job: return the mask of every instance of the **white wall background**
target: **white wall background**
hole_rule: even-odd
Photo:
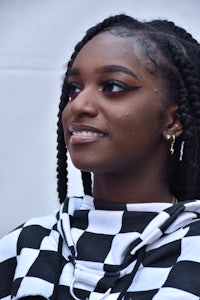
[[[199,20],[200,0],[87,0],[0,0],[0,146],[0,237],[32,216],[39,216],[53,212],[58,206],[56,190],[56,132],[57,110],[64,67],[69,58],[74,46],[85,32],[87,28],[95,24],[111,14],[126,13],[140,19],[167,18],[184,27],[193,34],[196,39],[200,40]],[[70,179],[70,195],[78,195],[82,193],[78,172],[72,169]]]

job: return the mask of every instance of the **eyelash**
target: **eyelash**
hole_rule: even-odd
[[[112,97],[118,97],[123,94],[129,92],[136,90],[142,87],[143,86],[135,86],[133,87],[128,85],[121,81],[117,80],[107,80],[99,83],[100,89],[100,90],[105,96]],[[81,91],[82,91],[80,86],[76,83],[72,83],[69,83],[68,87],[69,93],[69,100],[71,101],[75,99]],[[116,91],[113,91],[114,86],[116,90],[116,87],[120,89]],[[77,88],[80,91],[76,91]]]
[[[111,97],[117,97],[127,92],[130,92],[134,90],[136,90],[141,87],[139,86],[135,86],[133,87],[128,85],[121,81],[117,80],[106,80],[108,81],[101,82],[100,86],[102,87],[101,91],[102,91],[104,95]],[[120,89],[116,91],[109,90],[109,88],[113,89],[115,87],[116,89],[116,87]]]

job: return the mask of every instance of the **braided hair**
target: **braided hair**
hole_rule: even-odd
[[[180,201],[188,199],[200,198],[200,46],[196,40],[188,33],[185,30],[166,20],[156,20],[149,22],[141,22],[126,15],[121,14],[110,17],[88,30],[82,40],[77,44],[69,62],[67,68],[63,83],[58,115],[57,132],[57,186],[60,203],[65,200],[67,193],[67,150],[65,146],[64,137],[61,118],[63,110],[68,102],[68,94],[69,94],[67,82],[68,73],[77,55],[83,46],[96,35],[102,32],[108,31],[112,34],[124,36],[137,36],[147,59],[149,59],[154,67],[148,71],[154,73],[160,72],[166,91],[168,102],[166,100],[163,106],[169,104],[172,99],[176,99],[183,128],[183,134],[176,140],[174,154],[169,160],[168,181],[170,190]],[[91,175],[87,172],[81,172],[83,181],[84,193],[91,195]]]

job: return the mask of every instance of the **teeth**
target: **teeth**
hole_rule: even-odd
[[[102,133],[93,132],[89,131],[78,131],[76,132],[72,132],[72,135],[77,136],[93,137],[101,136],[101,137],[105,135]]]

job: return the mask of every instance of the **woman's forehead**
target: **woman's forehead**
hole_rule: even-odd
[[[78,64],[83,61],[85,65],[89,61],[93,61],[96,65],[97,63],[110,64],[124,64],[132,66],[133,65],[143,64],[142,53],[141,48],[137,41],[132,38],[128,37],[114,36],[108,32],[104,32],[94,37],[84,45],[77,55],[74,61],[73,66]]]

